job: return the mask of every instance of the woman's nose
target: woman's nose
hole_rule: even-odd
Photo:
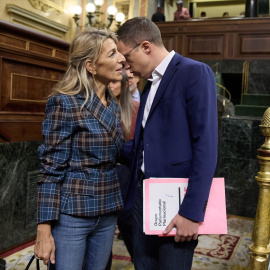
[[[127,61],[126,60],[124,56],[120,53],[119,54],[119,62],[123,64]]]

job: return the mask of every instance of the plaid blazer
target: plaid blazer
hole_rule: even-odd
[[[95,93],[92,101],[88,100],[81,112],[81,107],[85,100],[85,96],[79,95],[71,96],[59,94],[50,98],[47,103],[45,113],[45,118],[42,125],[42,133],[44,138],[44,142],[38,149],[39,155],[41,162],[41,168],[40,173],[44,176],[38,182],[38,202],[37,222],[39,223],[50,220],[58,220],[59,212],[79,216],[97,216],[123,209],[123,203],[119,184],[115,167],[117,157],[124,141],[121,129],[120,109],[107,90],[106,94],[108,107],[106,109]]]

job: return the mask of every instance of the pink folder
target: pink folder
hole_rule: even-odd
[[[144,184],[144,230],[145,234],[154,235],[162,235],[163,230],[167,227],[173,217],[178,213],[179,205],[182,201],[188,184],[188,178],[153,178],[149,179],[145,179]],[[199,234],[227,234],[227,221],[226,210],[225,189],[224,178],[214,178],[212,184],[210,191],[204,222],[201,222],[199,228]],[[175,230],[171,230],[170,235],[175,235]]]

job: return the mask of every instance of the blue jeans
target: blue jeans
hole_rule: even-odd
[[[52,234],[54,238],[56,247],[56,270],[83,270],[81,269],[90,270],[104,270],[108,261],[112,247],[115,230],[117,219],[116,213],[95,217],[78,217],[64,214],[60,214],[59,220],[52,223]]]
[[[143,232],[143,191],[142,186],[138,186],[136,192],[135,199],[135,203],[133,209],[134,222],[133,225],[133,244],[134,260],[135,270],[190,270],[192,266],[192,262],[193,258],[194,250],[198,243],[198,240],[193,240],[189,242],[175,242],[173,237],[160,237],[153,235],[145,235]]]

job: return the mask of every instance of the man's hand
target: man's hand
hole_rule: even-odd
[[[163,233],[165,235],[169,233],[175,226],[176,230],[176,234],[174,238],[176,242],[182,241],[180,242],[195,240],[198,238],[198,234],[199,224],[198,222],[187,219],[177,214],[171,221],[169,225],[166,228]]]

